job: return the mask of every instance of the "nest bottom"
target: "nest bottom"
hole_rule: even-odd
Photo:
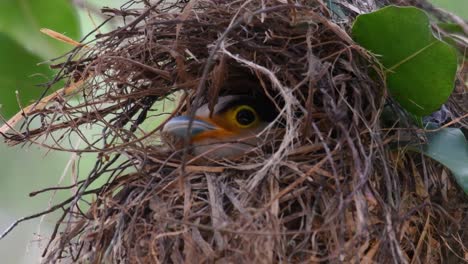
[[[385,197],[387,187],[379,175],[373,175],[364,192],[356,192],[351,183],[341,179],[341,190],[337,190],[335,181],[328,176],[326,170],[292,161],[280,167],[278,174],[270,177],[253,191],[248,191],[252,180],[249,176],[256,165],[229,168],[225,166],[207,165],[190,165],[185,167],[186,175],[182,174],[178,161],[160,162],[165,154],[153,152],[144,168],[149,174],[131,174],[120,178],[117,185],[110,186],[84,217],[78,218],[76,224],[68,227],[48,255],[48,261],[78,255],[80,261],[122,263],[274,263],[280,262],[293,263],[305,262],[390,263],[402,261],[419,261],[425,263],[458,263],[463,255],[463,241],[467,241],[468,233],[461,228],[468,223],[467,208],[458,206],[467,203],[462,196],[457,197],[455,187],[443,168],[417,156],[408,155],[393,162],[400,178],[394,179],[399,191],[392,193],[392,197]],[[430,186],[424,185],[421,162],[435,175]],[[312,172],[308,177],[297,171]],[[412,172],[408,173],[408,167],[414,168]]]

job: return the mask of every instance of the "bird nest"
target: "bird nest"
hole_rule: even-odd
[[[466,251],[462,242],[468,235],[460,228],[467,225],[466,201],[446,169],[426,157],[397,147],[399,139],[417,129],[401,122],[394,128],[382,126],[381,115],[386,106],[397,115],[400,107],[387,98],[381,70],[372,56],[352,41],[347,32],[356,10],[369,11],[374,8],[363,1],[357,6],[348,1],[344,6],[348,19],[337,16],[323,1],[199,1],[151,4],[146,0],[138,6],[132,1],[120,9],[102,9],[111,19],[122,19],[124,26],[107,33],[99,33],[92,42],[80,45],[70,53],[67,62],[54,66],[61,70],[56,79],[68,80],[66,88],[35,104],[25,117],[22,128],[4,135],[10,143],[35,143],[50,148],[79,153],[99,153],[94,168],[88,176],[72,185],[48,189],[71,189],[75,195],[40,214],[63,210],[43,255],[46,263],[65,259],[88,263],[199,263],[358,262],[371,263],[410,262],[439,263],[444,260],[462,258]],[[214,108],[218,97],[229,94],[258,94],[274,102],[277,118],[258,136],[262,142],[252,151],[240,157],[215,159],[202,155],[193,155],[187,142],[177,145],[160,133],[164,123],[159,115],[174,116],[184,112],[193,114],[203,103]],[[87,125],[99,130],[97,135],[88,136],[82,131]],[[75,149],[76,138],[87,144],[83,148]],[[105,183],[96,187],[96,180]]]

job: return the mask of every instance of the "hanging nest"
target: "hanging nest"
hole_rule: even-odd
[[[343,1],[341,8],[346,19],[321,1],[200,1],[157,3],[131,1],[120,9],[103,9],[104,14],[124,22],[123,26],[108,33],[99,33],[93,41],[79,46],[70,53],[67,62],[53,66],[61,70],[56,80],[66,79],[69,86],[30,107],[21,128],[4,134],[10,144],[35,143],[50,148],[79,153],[99,153],[95,166],[87,177],[71,185],[52,189],[71,189],[75,195],[41,214],[63,209],[56,228],[44,252],[44,262],[73,261],[88,263],[292,263],[306,262],[421,263],[461,262],[468,252],[466,247],[468,219],[467,200],[446,169],[426,157],[397,146],[404,136],[418,139],[418,129],[401,120],[387,128],[380,121],[385,106],[396,116],[403,112],[387,96],[381,69],[371,55],[352,41],[348,33],[357,11],[368,12],[378,7],[361,0],[359,5]],[[160,134],[165,118],[185,112],[191,113],[202,104],[215,105],[220,94],[260,94],[275,103],[278,118],[259,137],[266,140],[250,154],[232,159],[215,159],[192,155],[188,146],[174,149],[171,139]],[[89,126],[101,132],[88,137],[82,129]],[[77,137],[86,146],[76,150]],[[106,183],[96,187],[97,180]]]

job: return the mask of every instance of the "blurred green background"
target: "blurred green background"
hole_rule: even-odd
[[[34,85],[46,82],[53,74],[47,64],[37,65],[39,63],[58,56],[73,48],[39,32],[40,28],[49,28],[79,41],[84,35],[102,22],[104,18],[98,13],[100,7],[107,6],[119,8],[126,0],[90,0],[86,1],[56,0],[0,0],[0,101],[2,114],[11,117],[17,110],[16,89],[19,93],[21,103],[25,106],[40,95],[43,89]],[[70,191],[58,192],[52,200],[50,193],[30,198],[29,193],[43,188],[58,185],[67,185],[72,182],[70,169],[72,162],[77,161],[77,157],[69,153],[49,151],[35,146],[22,146],[8,147],[1,140],[0,145],[0,233],[17,219],[47,209],[51,201],[60,201],[70,195]],[[45,246],[55,221],[53,214],[44,218],[25,222],[0,242],[1,263],[39,263],[41,251],[37,248]],[[84,175],[93,164],[96,155],[82,155],[80,163],[80,170]],[[109,30],[114,24],[102,29]],[[58,86],[54,89],[62,88]]]
[[[25,105],[42,93],[42,89],[33,85],[44,82],[54,74],[45,64],[38,66],[37,63],[56,57],[71,49],[71,47],[48,37],[39,32],[40,28],[49,28],[78,40],[102,21],[103,17],[98,14],[99,8],[103,6],[120,7],[126,0],[0,0],[0,96],[1,112],[9,117],[17,111],[15,90],[18,90],[21,103]],[[46,209],[52,199],[50,193],[31,198],[27,197],[30,192],[59,184],[68,186],[72,181],[69,167],[79,158],[69,153],[48,151],[35,146],[22,146],[8,147],[0,141],[0,231],[5,230],[14,220]],[[33,220],[22,224],[0,242],[1,263],[38,263],[40,259],[39,247],[45,246],[55,220],[53,215],[40,219]],[[468,0],[431,0],[437,5],[468,19]],[[85,176],[93,164],[96,155],[82,155],[80,162],[80,173]],[[56,194],[53,202],[66,198],[70,193],[65,190]],[[103,30],[109,30],[109,26]]]

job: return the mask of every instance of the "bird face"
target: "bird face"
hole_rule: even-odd
[[[196,111],[190,132],[188,132],[190,120],[190,116],[178,116],[171,119],[164,125],[163,132],[171,134],[182,139],[188,136],[189,141],[192,146],[195,155],[204,155],[211,158],[219,158],[237,156],[244,154],[259,145],[261,139],[257,136],[268,124],[274,120],[276,111],[272,103],[264,99],[241,95],[221,96],[211,116],[207,104],[203,105]]]

